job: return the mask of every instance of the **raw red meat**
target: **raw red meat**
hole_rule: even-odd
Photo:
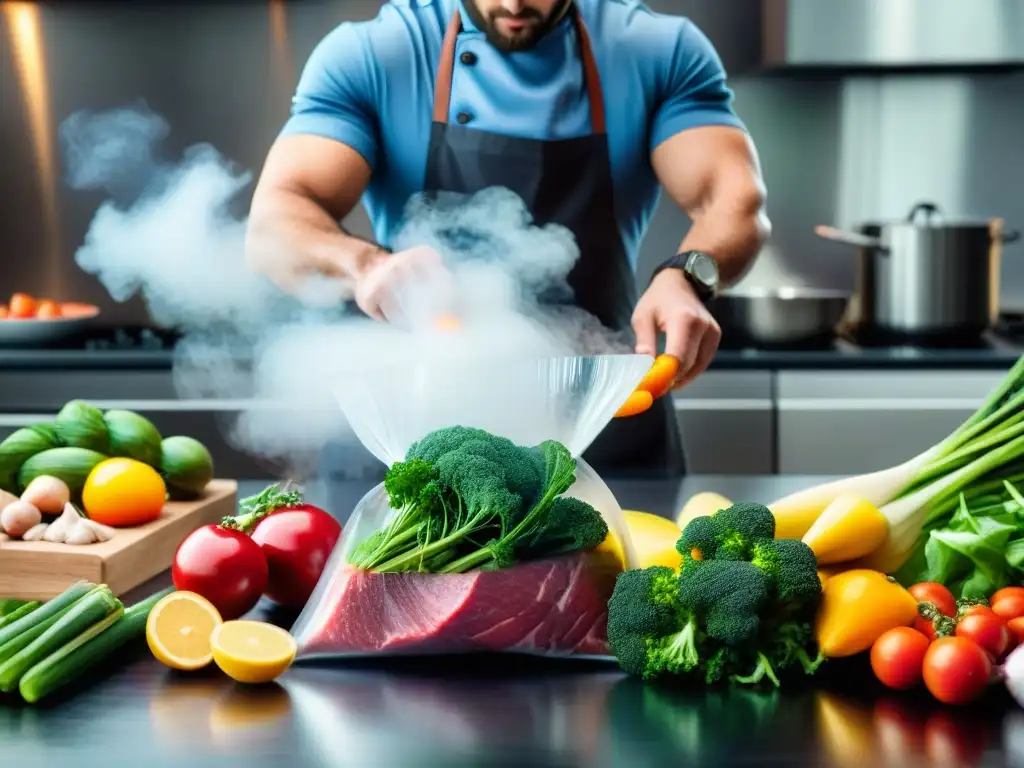
[[[480,651],[513,651],[560,655],[607,655],[606,630],[607,603],[614,586],[615,571],[591,556],[580,554],[501,570],[460,574],[375,573],[350,569],[338,574],[322,598],[323,608],[315,615],[302,648],[303,656],[359,654],[379,652],[427,654]]]

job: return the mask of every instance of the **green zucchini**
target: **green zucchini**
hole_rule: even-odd
[[[70,643],[38,663],[25,673],[19,684],[19,690],[25,702],[34,703],[72,682],[83,674],[94,669],[112,654],[127,643],[141,639],[145,634],[145,629],[149,614],[158,601],[175,590],[168,588],[127,609],[113,625],[98,633],[88,630]]]
[[[123,613],[123,605],[106,586],[98,586],[64,613],[49,627],[30,643],[0,665],[0,691],[9,692],[16,689],[22,676],[33,666],[96,624],[103,623],[105,628],[117,620]]]
[[[0,661],[4,660],[3,653],[3,647],[24,632],[60,613],[93,590],[96,585],[83,581],[74,584],[62,593],[32,612],[11,623],[0,628]]]

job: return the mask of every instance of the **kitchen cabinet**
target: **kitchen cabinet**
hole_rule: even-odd
[[[773,397],[773,372],[765,370],[750,371],[709,371],[675,395],[674,403],[690,474],[771,474],[775,472],[775,419]]]
[[[851,474],[883,469],[913,457],[948,435],[970,416],[1005,376],[1003,371],[929,370],[882,371],[842,371],[780,371],[776,373],[775,403],[777,414],[777,471],[781,474]]]

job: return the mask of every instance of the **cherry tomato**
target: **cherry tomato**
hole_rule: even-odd
[[[925,602],[933,604],[943,614],[950,617],[955,617],[957,613],[957,607],[955,598],[951,591],[941,584],[934,582],[923,582],[911,586],[908,591],[919,602]]]
[[[165,505],[167,490],[164,480],[156,470],[148,465],[132,459],[120,457],[108,459],[95,466],[86,479],[82,492],[82,504],[89,517],[99,523],[115,527],[133,526],[151,522],[159,518]]]
[[[268,565],[262,550],[248,535],[239,531],[226,529],[216,525],[208,525],[198,529],[185,538],[179,546],[172,565],[172,579],[176,589],[196,592],[207,599],[218,609],[224,620],[237,619],[254,607],[265,590],[268,582]]]
[[[990,604],[991,610],[1004,620],[1008,620],[1024,616],[1024,589],[1017,587],[1009,587],[998,591],[991,597]]]
[[[61,310],[60,305],[53,301],[49,300],[41,300],[38,304],[35,317],[39,319],[52,319],[61,317]]]
[[[883,763],[887,765],[914,764],[918,756],[923,752],[925,721],[919,707],[902,697],[891,696],[882,698],[877,701],[874,710],[874,723]]]
[[[961,619],[968,616],[974,615],[997,616],[990,607],[982,605],[971,605],[963,610],[961,617]]]
[[[926,637],[930,642],[936,639],[936,633],[933,621],[919,616],[914,622],[912,626],[913,629]]]
[[[313,591],[341,533],[341,525],[324,510],[309,504],[299,504],[278,510],[259,521],[252,533],[252,540],[262,549],[269,568],[269,582],[265,592],[270,599],[282,605],[296,607],[303,606]]]
[[[1024,643],[1024,617],[1016,617],[1018,618],[1010,619],[1007,623],[1007,627],[1011,635],[1011,648]]]
[[[876,640],[871,649],[870,656],[871,665],[878,679],[887,687],[897,690],[909,689],[919,684],[922,679],[922,664],[930,643],[929,639],[918,631],[909,627],[897,627],[884,633]]]
[[[11,318],[26,319],[34,317],[36,312],[36,302],[34,298],[27,294],[23,293],[15,293],[11,297],[8,307],[8,311]]]
[[[956,628],[955,635],[974,642],[989,654],[993,661],[999,661],[1007,651],[1011,640],[1010,632],[1003,621],[995,615],[986,615],[979,612],[961,619]]]
[[[923,677],[925,685],[931,694],[942,703],[953,705],[966,704],[978,698],[988,686],[992,673],[992,663],[988,654],[974,642],[963,637],[956,636],[936,639],[930,646],[923,660]]]

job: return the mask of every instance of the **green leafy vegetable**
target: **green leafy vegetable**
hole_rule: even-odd
[[[479,429],[457,426],[435,431],[411,447],[405,460],[394,464],[387,472],[384,485],[391,506],[398,512],[387,527],[368,536],[349,554],[349,562],[359,568],[383,572],[419,571],[424,572],[459,573],[477,569],[505,568],[520,562],[593,549],[606,539],[608,528],[600,514],[584,501],[563,496],[575,482],[576,462],[563,444],[551,440],[534,447],[523,447]]]

